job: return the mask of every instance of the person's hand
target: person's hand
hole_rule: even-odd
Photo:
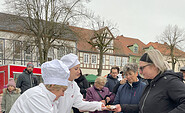
[[[104,110],[108,110],[104,103],[102,103],[102,108],[101,106],[102,112]]]
[[[101,100],[101,101],[105,106],[106,102],[105,100]]]
[[[123,78],[120,82],[120,84],[125,84],[127,80],[127,78]]]
[[[110,97],[106,97],[107,103],[110,101]]]
[[[117,107],[114,109],[112,109],[112,111],[119,112],[121,112],[121,108],[120,104],[116,104],[118,105],[114,105]]]

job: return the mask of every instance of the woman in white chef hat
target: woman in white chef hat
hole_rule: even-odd
[[[71,53],[66,55],[61,58],[61,61],[68,66],[70,72],[70,76],[68,80],[68,87],[66,91],[64,96],[59,98],[59,100],[58,113],[71,113],[72,106],[73,107],[80,109],[78,110],[85,111],[93,111],[97,110],[102,111],[100,110],[106,109],[104,104],[100,102],[93,102],[83,101],[83,96],[80,92],[80,89],[77,84],[74,80],[74,79],[78,79],[76,78],[80,77],[80,63],[78,59],[78,56],[74,54]]]
[[[67,88],[68,84],[68,80],[70,73],[68,68],[62,61],[58,60],[51,60],[53,61],[46,62],[42,64],[41,69],[42,73],[43,83],[40,83],[39,86],[34,87],[30,89],[25,92],[17,99],[12,108],[10,112],[11,113],[57,113],[57,106],[58,102],[57,101],[60,96],[64,96],[64,92]]]

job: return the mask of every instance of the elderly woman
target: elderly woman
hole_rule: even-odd
[[[154,49],[152,50],[146,51],[142,57],[141,58],[139,64],[140,73],[143,74],[144,78],[148,80],[149,84],[146,87],[143,93],[140,101],[138,105],[134,105],[118,104],[114,110],[118,112],[122,111],[125,113],[185,113],[185,86],[180,77],[179,73],[175,73],[172,71],[166,70],[169,68],[168,67],[165,62],[164,63],[163,57],[159,51]]]
[[[120,85],[114,101],[114,104],[138,104],[141,96],[146,85],[144,82],[142,82],[138,76],[138,65],[133,63],[130,63],[126,64],[123,68],[123,73],[125,73],[125,77],[126,83],[122,85]]]
[[[87,101],[100,101],[104,103],[105,104],[111,102],[113,102],[114,96],[109,90],[106,86],[105,88],[104,86],[106,82],[106,78],[101,76],[99,77],[97,77],[95,81],[94,86],[87,89],[86,100]],[[96,111],[94,112],[89,112],[92,113],[109,113],[109,111]]]

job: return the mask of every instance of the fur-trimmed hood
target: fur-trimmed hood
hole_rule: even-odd
[[[14,89],[13,93],[17,93],[17,94],[21,92],[20,88],[15,88],[15,91]],[[9,89],[5,88],[3,89],[3,93],[7,93],[6,94],[10,92],[7,90]]]

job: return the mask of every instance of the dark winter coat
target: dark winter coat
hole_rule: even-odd
[[[2,100],[1,107],[1,111],[6,113],[10,113],[9,112],[12,106],[17,99],[20,95],[20,89],[18,88],[16,88],[11,94],[6,87],[5,89],[4,87],[3,92]]]
[[[113,89],[113,93],[116,94],[120,85],[123,85],[119,83],[121,82],[119,81]],[[144,84],[148,84],[147,80],[146,80],[143,78],[138,74],[138,78],[140,81],[146,83]]]
[[[21,94],[26,91],[26,90],[30,88],[38,85],[39,83],[37,78],[34,74],[33,76],[33,73],[30,73],[30,75],[27,71],[27,69],[25,69],[22,74],[20,74],[17,80],[16,87],[21,89]]]
[[[117,83],[119,82],[117,78],[113,78],[110,74],[110,76],[107,76],[107,81],[105,85],[105,87],[107,87],[112,93],[113,91],[113,90]]]
[[[90,87],[89,83],[85,77],[86,76],[81,75],[78,79],[75,79],[75,81],[78,85],[80,89],[80,92],[83,96],[85,99],[86,93],[86,89]]]
[[[118,91],[114,100],[114,104],[138,104],[142,95],[143,92],[146,85],[145,83],[139,80],[140,81],[132,83],[132,86],[127,82],[119,87]]]
[[[166,71],[163,73],[158,75],[152,80],[149,83],[145,89],[142,96],[140,101],[138,105],[127,105],[123,104],[121,105],[123,113],[185,113],[185,85],[182,81],[182,76],[183,75],[179,76],[179,73],[175,73],[172,71]]]

